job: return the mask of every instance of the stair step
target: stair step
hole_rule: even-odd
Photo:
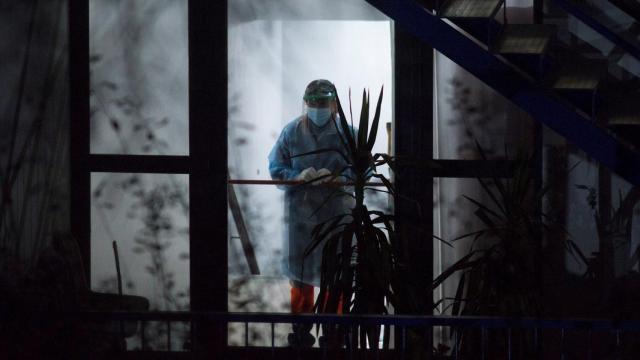
[[[520,24],[516,25],[506,25],[494,48],[494,52],[501,54],[524,54],[539,55],[545,53],[555,33],[555,27],[551,25],[537,25]]]
[[[494,17],[500,7],[503,3],[503,0],[448,0],[442,7],[439,13],[440,17],[447,18],[490,18]]]
[[[630,93],[632,94],[625,99],[621,99],[609,105],[608,125],[611,127],[619,127],[640,126],[640,93]]]
[[[609,122],[608,127],[621,138],[634,146],[638,149],[640,149],[640,107],[636,106],[634,112],[629,109],[626,113],[622,111],[609,117]]]
[[[552,88],[559,90],[595,90],[603,79],[607,76],[607,65],[606,61],[590,60],[563,59],[564,67],[558,73],[553,82]]]
[[[612,114],[609,118],[609,126],[615,127],[626,126],[636,126],[640,127],[640,107],[635,111],[626,113],[622,113]]]
[[[600,77],[592,73],[566,73],[558,76],[555,80],[553,84],[553,89],[564,90],[595,90],[600,82]]]

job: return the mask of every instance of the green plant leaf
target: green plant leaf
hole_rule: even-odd
[[[388,190],[392,195],[395,195],[395,189],[393,185],[384,175],[380,174],[374,174],[371,176],[380,179]]]
[[[497,228],[496,224],[491,220],[484,209],[480,208],[478,208],[474,213],[489,229],[496,230]]]
[[[457,288],[455,296],[455,299],[463,299],[464,287],[465,289],[466,272],[463,272],[460,277]],[[460,315],[460,307],[461,301],[459,300],[455,300],[453,304],[452,311],[452,315]]]
[[[493,176],[492,179],[493,184],[495,185],[501,195],[503,199],[503,204],[509,204],[508,199],[509,198],[508,193],[501,180],[497,176]],[[488,159],[484,150],[476,139],[475,143],[479,153],[481,156],[482,160],[488,160]],[[508,214],[509,210],[508,208],[503,209],[505,215]],[[489,189],[489,193],[492,194],[492,193]],[[486,191],[489,188],[485,188]],[[497,204],[501,204],[499,201]],[[516,171],[517,173],[517,168]]]
[[[485,230],[479,230],[481,231],[476,231],[464,234],[457,237],[451,240],[451,242],[455,242],[462,239],[473,236],[481,235],[485,233],[487,231]]]
[[[435,290],[437,287],[454,273],[461,270],[474,266],[479,262],[470,260],[478,251],[471,251],[451,266],[444,271],[433,281],[432,286],[432,290]]]
[[[370,130],[369,138],[367,144],[367,148],[370,152],[372,150],[376,140],[379,121],[380,117],[381,106],[383,94],[384,85],[381,89],[377,103],[375,112],[371,127],[371,132]]]
[[[340,188],[337,188],[333,190],[329,196],[325,197],[322,202],[309,216],[309,218],[313,218],[317,213],[319,211],[331,200],[339,196],[348,196],[354,198],[354,195],[344,191]],[[319,180],[316,179],[314,182]]]
[[[499,201],[497,197],[487,184],[480,178],[476,178],[481,186],[485,192],[493,202],[500,211],[506,216],[508,216],[507,210],[503,204]],[[495,178],[494,181],[496,180]]]
[[[338,232],[339,229],[343,227],[348,227],[353,226],[349,223],[345,224],[338,224],[345,218],[342,216],[337,216],[328,224],[324,223],[314,228],[313,232],[317,231],[312,238],[312,240],[307,247],[304,252],[305,257],[312,253],[315,249],[330,233],[334,232]],[[347,229],[343,229],[343,231],[347,231]]]
[[[321,148],[323,149],[319,149],[312,151],[293,155],[288,158],[290,159],[307,156],[312,155],[321,154],[331,152],[335,152],[341,155],[341,157],[346,161],[344,162],[350,163],[350,159],[348,158],[346,154],[339,150],[334,148]]]
[[[358,138],[357,149],[366,149],[367,143],[367,139],[369,115],[369,102],[368,95],[364,89],[363,94],[360,121],[358,127]]]
[[[356,150],[356,145],[353,132],[352,131],[352,127],[350,127],[346,120],[342,106],[339,98],[337,95],[336,99],[339,113],[340,117],[340,124],[343,132],[339,132],[341,135],[341,139],[343,135],[346,139],[343,144],[348,148],[350,154],[355,154]],[[349,163],[353,163],[351,160]]]
[[[584,264],[588,264],[589,262],[584,254],[580,248],[571,240],[567,240],[566,242],[568,246],[568,250],[573,256],[577,255]]]
[[[349,175],[349,170],[353,171],[353,165],[351,164],[349,164],[344,166],[333,175],[335,175],[343,177],[353,182],[354,180],[350,173]]]
[[[396,170],[396,162],[394,158],[387,154],[380,153],[376,153],[373,157],[373,161],[375,162],[375,166],[379,166],[388,165],[391,170],[395,172]],[[381,159],[383,160],[378,160]]]
[[[495,217],[497,219],[502,219],[502,217],[485,205],[476,200],[465,195],[463,195],[463,197],[474,204],[480,209],[481,209]]]
[[[377,217],[371,220],[373,224],[383,223],[392,221],[396,220],[394,215],[386,214],[379,212],[374,213],[372,210],[368,212],[372,215],[377,215]]]
[[[452,248],[454,248],[453,244],[452,244],[449,242],[434,234],[432,234],[432,238],[434,238],[443,243],[447,245]]]
[[[390,191],[378,189],[373,187],[364,187],[363,190],[366,191],[370,191],[383,193],[391,195],[393,195]]]

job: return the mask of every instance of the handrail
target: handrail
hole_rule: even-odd
[[[256,180],[248,179],[244,180],[238,179],[232,179],[228,180],[228,184],[243,185],[274,185],[291,186],[295,186],[307,184],[311,184],[309,181],[291,180]],[[331,181],[329,182],[322,183],[323,185],[332,186],[352,186],[355,184],[353,182]],[[383,187],[386,185],[381,182],[366,182],[365,186]]]
[[[551,0],[554,2],[560,7],[600,34],[610,41],[624,49],[626,52],[640,61],[640,49],[592,17],[582,9],[568,0]]]

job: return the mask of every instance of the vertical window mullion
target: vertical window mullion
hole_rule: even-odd
[[[84,263],[86,279],[90,279],[90,174],[88,166],[88,158],[90,150],[89,116],[90,115],[89,33],[89,1],[70,1],[68,5],[69,29],[69,65],[70,97],[69,109],[70,119],[69,123],[70,139],[69,149],[70,153],[70,219],[72,235],[78,243]]]
[[[190,175],[191,299],[192,311],[227,312],[227,143],[227,1],[188,0],[189,52],[189,150],[193,166]],[[215,336],[217,324],[203,323],[197,325],[198,331],[195,335],[194,346],[198,351],[220,353],[226,345],[226,336]]]

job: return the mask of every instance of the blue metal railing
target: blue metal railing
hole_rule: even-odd
[[[181,322],[196,321],[200,320],[219,323],[260,323],[293,324],[291,323],[354,325],[390,325],[402,327],[434,327],[439,326],[481,328],[550,328],[570,330],[581,329],[590,329],[600,331],[618,330],[625,331],[640,331],[640,320],[610,319],[598,319],[578,318],[572,319],[520,318],[467,316],[429,316],[399,315],[367,315],[309,314],[220,312],[124,312],[83,311],[76,314],[82,319],[89,321],[158,321]]]
[[[490,331],[504,330],[505,355],[510,359],[513,355],[512,332],[520,330],[530,331],[534,340],[533,348],[539,348],[540,334],[546,330],[558,330],[560,339],[557,355],[562,359],[568,351],[565,341],[566,333],[573,331],[582,331],[587,333],[587,339],[591,339],[593,333],[608,333],[615,337],[615,353],[619,354],[621,346],[620,335],[627,333],[640,332],[640,320],[584,319],[550,319],[528,318],[476,317],[382,315],[285,314],[281,313],[222,313],[200,312],[82,312],[73,314],[86,323],[95,323],[125,321],[129,322],[136,321],[141,323],[142,344],[146,342],[144,330],[146,322],[159,322],[167,325],[166,339],[168,344],[167,349],[171,352],[171,323],[176,322],[212,324],[226,332],[228,324],[239,323],[244,325],[244,347],[250,346],[249,335],[249,324],[269,324],[271,333],[270,343],[271,355],[275,358],[275,325],[300,323],[313,324],[329,324],[340,325],[347,329],[353,329],[359,326],[390,326],[395,328],[399,338],[393,348],[386,350],[373,349],[374,354],[380,351],[392,352],[402,357],[407,355],[407,329],[424,329],[424,336],[432,336],[434,327],[442,327],[453,329],[453,346],[447,358],[458,359],[459,355],[458,342],[458,330],[467,329],[475,329],[480,331],[480,357],[485,359],[489,351],[488,335]],[[593,352],[591,341],[587,341],[585,353],[590,357]],[[350,354],[359,350],[347,347],[344,351]],[[327,352],[325,348],[320,355],[326,359]],[[269,349],[265,349],[267,355]],[[192,331],[191,337],[195,336]]]
[[[574,16],[579,20],[621,48],[629,54],[639,60],[640,60],[640,44],[634,43],[620,35],[594,18],[585,10],[571,1],[565,0],[553,0],[551,1],[568,13]]]
[[[640,3],[634,0],[608,0],[608,2],[614,5],[626,13],[634,18],[638,21],[640,21]]]
[[[592,157],[634,185],[640,185],[640,153],[623,144],[606,129],[592,121],[590,116],[577,111],[567,100],[560,97],[538,83],[524,76],[498,56],[489,52],[487,48],[464,35],[449,24],[423,8],[413,0],[365,0],[391,18],[407,31],[434,48],[504,96],[536,119],[555,131],[580,148]]]

